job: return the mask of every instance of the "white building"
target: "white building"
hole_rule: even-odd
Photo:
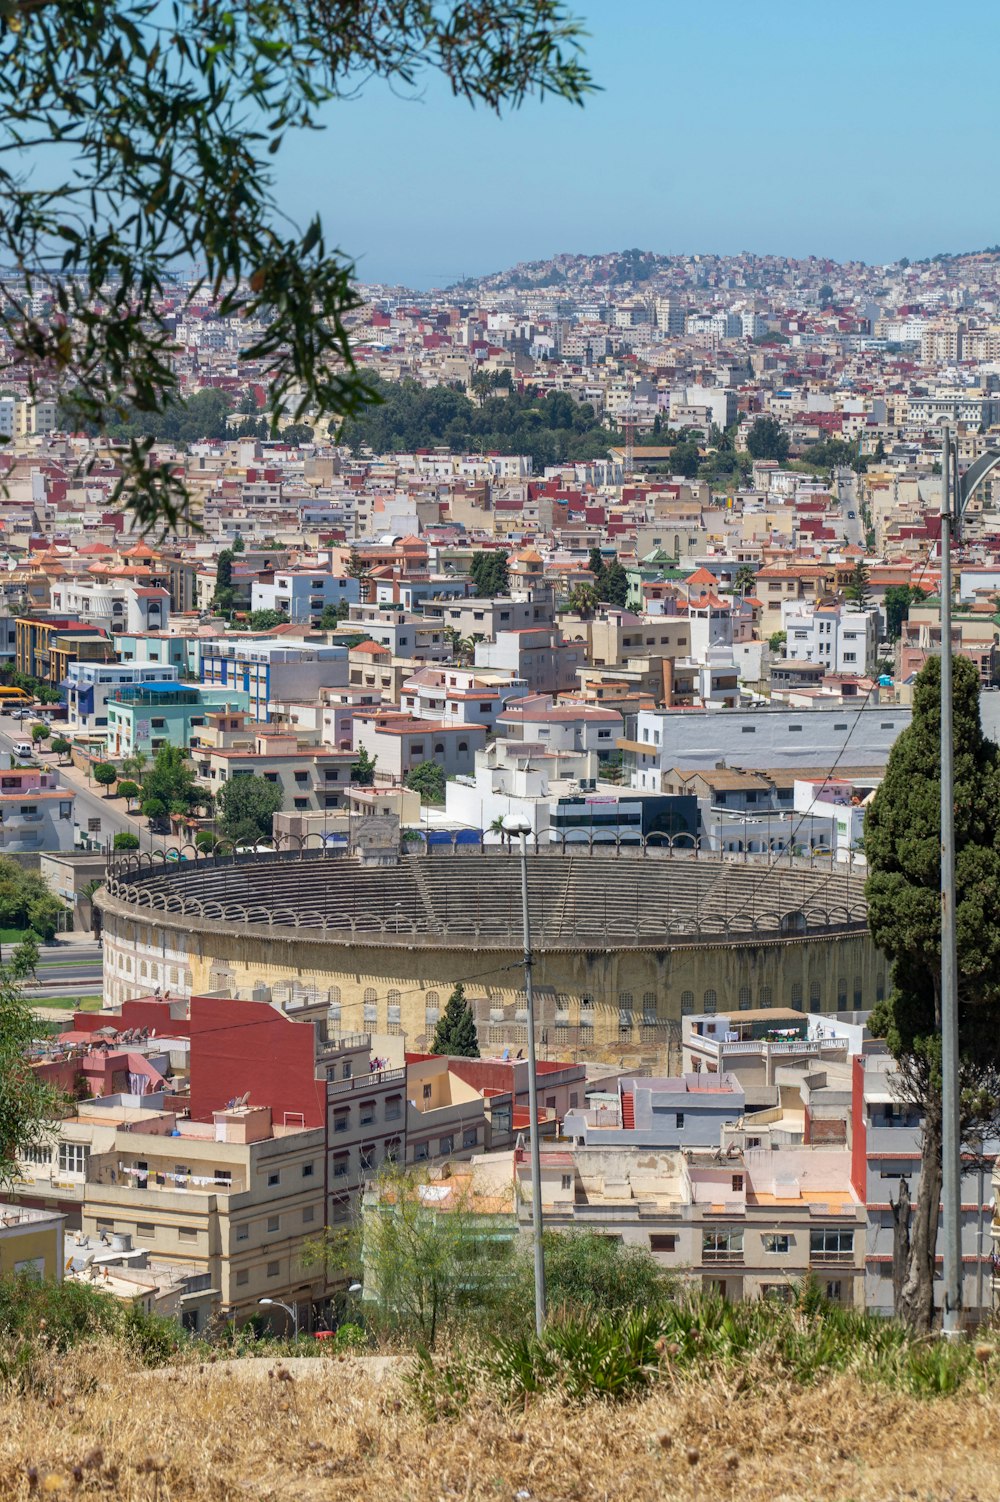
[[[831,766],[849,750],[850,764],[856,767],[883,768],[896,737],[911,722],[910,708],[873,704],[860,710],[838,706],[790,710],[768,707],[726,710],[643,710],[635,718],[635,730],[622,741],[634,788],[661,791],[663,774],[675,768],[691,770],[716,768],[721,761],[732,767],[760,769]]]
[[[179,672],[177,666],[110,663],[75,662],[69,665],[67,678],[63,686],[67,696],[68,724],[72,728],[90,731],[106,729],[108,723],[107,700],[118,689],[140,683],[179,681]]]
[[[275,571],[273,580],[253,580],[251,590],[251,606],[252,610],[269,609],[282,613],[294,624],[317,624],[325,608],[342,604],[357,604],[360,600],[360,582],[356,579],[323,571],[291,570]]]
[[[878,636],[877,614],[874,610],[864,611],[834,602],[818,605],[811,609],[798,602],[786,602],[782,607],[782,616],[786,635],[786,655],[788,659],[822,664],[831,673],[867,675],[874,671]]]

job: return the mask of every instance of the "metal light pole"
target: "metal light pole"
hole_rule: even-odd
[[[940,784],[941,992],[942,1100],[942,1190],[944,1229],[943,1261],[944,1283],[943,1329],[949,1334],[958,1330],[961,1302],[961,1160],[958,1088],[958,1016],[955,900],[953,716],[951,621],[951,605],[952,451],[949,428],[943,428],[941,531],[941,721]]]
[[[961,477],[957,471],[957,449],[953,447],[949,428],[944,426],[942,447],[941,568],[941,1027],[942,1050],[942,1171],[944,1300],[943,1330],[950,1335],[959,1331],[962,1297],[961,1222],[961,1157],[957,951],[955,905],[954,801],[951,540],[974,490],[1000,462],[1000,452],[987,449]]]
[[[258,1300],[259,1306],[274,1306],[279,1307],[289,1314],[293,1322],[293,1339],[297,1341],[299,1332],[299,1323],[297,1306],[293,1306],[276,1299],[270,1298],[262,1298]]]
[[[509,834],[518,834],[520,839],[521,887],[525,984],[528,1043],[530,1138],[532,1184],[532,1220],[536,1335],[542,1335],[546,1317],[546,1293],[545,1284],[540,1146],[538,1111],[533,984],[533,958],[531,946],[527,862],[527,837],[531,826],[524,816],[508,815],[502,823]]]

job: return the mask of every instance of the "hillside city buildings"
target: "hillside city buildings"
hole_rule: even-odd
[[[864,812],[911,712],[915,674],[940,649],[940,444],[949,424],[964,467],[1000,442],[1000,255],[986,254],[881,266],[758,256],[561,256],[439,292],[365,285],[353,330],[358,361],[387,391],[452,392],[471,421],[514,399],[535,414],[514,444],[451,444],[430,428],[329,430],[288,420],[273,437],[260,426],[267,372],[238,358],[253,330],[171,292],[181,396],[220,395],[213,431],[187,446],[157,438],[150,458],[184,474],[196,523],[162,539],[138,537],[112,499],[122,466],[115,441],[63,431],[56,390],[30,390],[1,335],[0,676],[23,687],[30,709],[0,704],[0,850],[34,870],[57,854],[68,927],[89,925],[97,854],[135,841],[166,895],[156,914],[107,899],[103,1005],[39,1049],[36,1066],[74,1092],[74,1108],[27,1157],[0,1230],[0,1264],[84,1276],[194,1329],[255,1313],[262,1297],[291,1301],[310,1322],[331,1290],[305,1244],[354,1219],[386,1161],[440,1176],[487,1156],[510,1190],[509,1233],[523,1228],[536,1192],[553,1228],[591,1227],[648,1249],[680,1276],[735,1297],[783,1296],[808,1273],[834,1301],[892,1309],[892,1210],[902,1181],[918,1196],[919,1124],[865,1019],[892,981],[864,931]],[[551,872],[538,948],[554,979],[541,985],[540,1117],[530,1120],[518,977],[469,986],[482,1060],[431,1056],[434,1029],[461,971],[453,936],[484,954],[516,890],[499,872],[510,814],[524,819]],[[952,649],[976,665],[987,732],[1000,734],[1000,493],[985,483],[956,544]],[[239,778],[267,785],[267,825],[231,835],[238,860],[269,863],[266,902],[238,872],[208,901],[192,876]],[[986,1143],[964,1179],[965,1310],[982,1317],[994,1301],[993,1145]],[[186,757],[200,798],[144,816],[141,799],[103,796],[92,775],[102,762],[139,787],[162,753]],[[290,858],[303,850],[357,866],[350,907],[333,914]],[[621,879],[597,886],[581,866],[619,855]],[[542,1182],[533,1186],[526,1141],[543,1133]],[[343,963],[316,956],[346,928]],[[643,891],[659,904],[646,930]]]

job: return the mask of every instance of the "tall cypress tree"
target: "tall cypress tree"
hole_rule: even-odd
[[[433,1042],[430,1050],[432,1054],[474,1058],[480,1057],[480,1052],[473,1013],[465,997],[464,986],[458,982],[450,995],[444,1011],[437,1024]]]
[[[901,1094],[920,1109],[924,1119],[919,1188],[912,1207],[906,1194],[896,1204],[896,1312],[918,1328],[929,1329],[933,1316],[933,1282],[942,1174],[941,1152],[940,837],[940,658],[931,658],[915,685],[912,724],[895,740],[881,785],[867,813],[864,838],[869,874],[866,885],[869,925],[874,941],[892,963],[893,993],[874,1009],[868,1026],[885,1041],[898,1063]],[[1000,848],[996,812],[1000,795],[1000,752],[983,734],[979,716],[978,675],[970,660],[955,657],[953,733],[955,776],[955,848],[962,1126],[964,1139],[995,1130],[1000,1107]]]

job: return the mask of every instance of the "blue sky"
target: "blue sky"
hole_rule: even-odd
[[[589,252],[634,246],[661,251],[765,252],[885,260],[999,243],[995,91],[976,60],[989,56],[996,12],[982,0],[953,0],[945,7],[922,0],[798,0],[713,0],[708,5],[662,0],[578,0],[574,7],[591,33],[585,53],[601,92],[582,111],[550,100],[499,120],[452,98],[430,78],[416,100],[401,99],[379,84],[329,109],[327,133],[291,141],[278,163],[280,201],[297,218],[319,208],[331,239],[357,258],[360,276],[430,286],[562,251]]]

